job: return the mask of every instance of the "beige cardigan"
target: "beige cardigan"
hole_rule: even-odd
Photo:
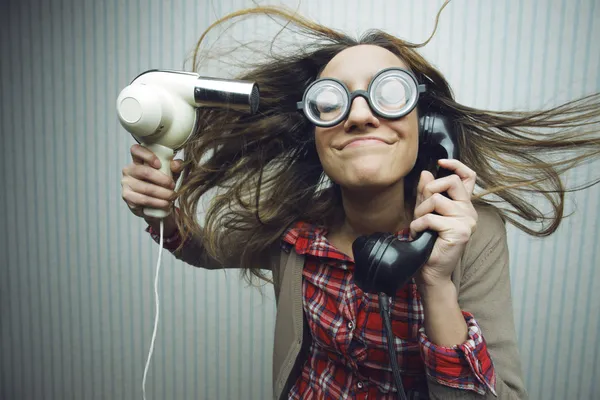
[[[468,244],[464,254],[452,277],[458,293],[458,299],[461,309],[474,315],[482,331],[496,371],[496,392],[499,399],[528,399],[523,380],[514,324],[509,271],[509,258],[504,221],[492,206],[475,206],[479,216],[476,231]],[[271,263],[277,307],[273,355],[273,400],[283,399],[295,381],[303,365],[304,357],[310,338],[302,307],[302,272],[304,257],[293,252],[287,253],[276,248]],[[200,240],[193,240],[180,252],[174,253],[175,257],[195,266],[211,269],[223,268],[207,257]],[[429,378],[429,394],[432,399],[496,399],[492,393],[482,396],[474,392],[447,387]]]

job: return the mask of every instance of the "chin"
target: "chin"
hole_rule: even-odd
[[[347,168],[344,175],[346,175],[339,182],[340,186],[349,189],[375,189],[388,187],[400,181],[403,177],[396,174],[392,175],[390,170],[380,165],[376,166],[363,165],[358,168]]]

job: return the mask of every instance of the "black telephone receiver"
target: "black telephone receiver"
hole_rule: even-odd
[[[406,284],[411,278],[429,259],[438,235],[435,231],[428,230],[421,233],[411,242],[397,240],[395,233],[375,233],[371,235],[358,237],[354,242],[352,246],[355,263],[355,283],[364,292],[376,294],[385,293],[392,298],[399,288]],[[456,132],[448,118],[440,114],[430,113],[420,117],[419,124],[420,152],[437,160],[442,158],[455,159],[459,158]],[[437,174],[437,178],[450,175],[450,171],[440,168]]]

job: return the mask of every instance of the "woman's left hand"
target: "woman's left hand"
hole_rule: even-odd
[[[439,160],[439,166],[453,172],[452,175],[437,179],[429,172],[425,171],[421,174],[417,190],[417,196],[413,221],[410,225],[410,231],[411,237],[415,237],[417,233],[427,230],[437,231],[439,235],[429,259],[415,277],[417,285],[434,286],[446,284],[450,281],[452,273],[457,265],[471,236],[475,230],[478,216],[471,200],[476,180],[476,173],[458,160]],[[448,193],[449,198],[440,193]]]

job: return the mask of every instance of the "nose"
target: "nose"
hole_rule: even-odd
[[[366,130],[368,127],[379,128],[380,122],[369,106],[367,100],[360,96],[355,98],[351,105],[349,114],[344,124],[344,128],[347,132],[351,132],[354,130]]]

